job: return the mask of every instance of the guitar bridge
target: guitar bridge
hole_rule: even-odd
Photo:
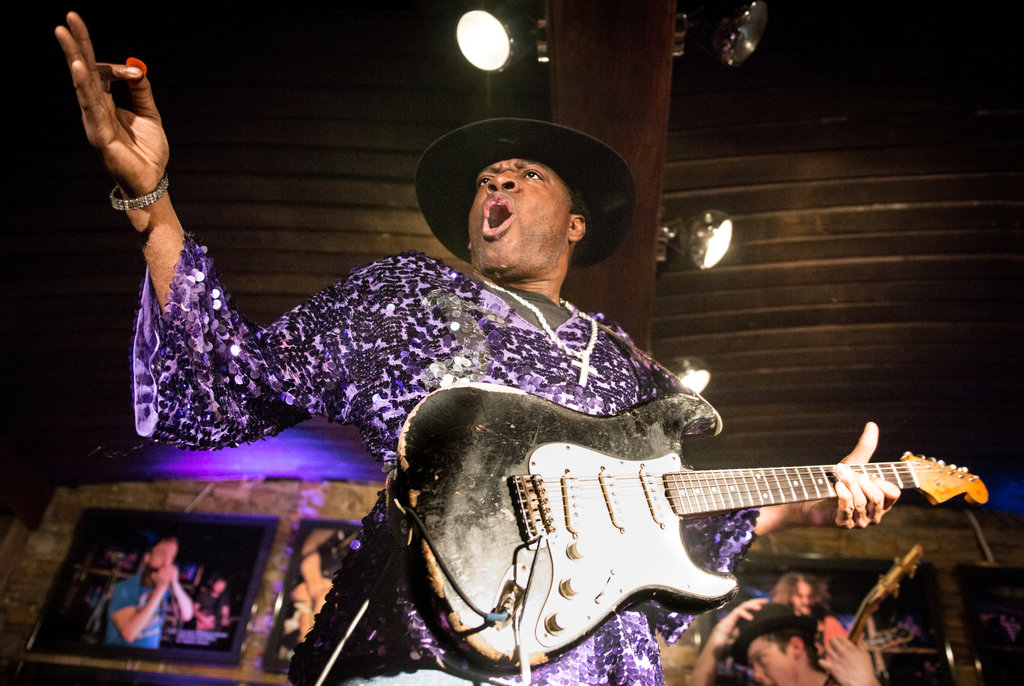
[[[547,496],[542,477],[538,475],[509,476],[511,494],[516,507],[521,533],[525,541],[532,541],[539,537],[553,533],[555,529],[550,505]]]

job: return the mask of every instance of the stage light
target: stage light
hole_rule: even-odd
[[[515,42],[507,24],[503,22],[491,13],[481,10],[466,12],[459,20],[456,31],[457,40],[461,51],[468,61],[479,69],[487,71],[499,71],[505,68],[511,60]]]
[[[677,377],[683,386],[696,393],[701,393],[708,384],[710,380],[710,372],[706,364],[698,358],[692,357],[684,357],[676,360],[675,369],[677,369]]]
[[[456,29],[456,36],[461,52],[471,64],[484,71],[502,71],[532,53],[538,62],[547,63],[548,59],[546,12],[538,16],[530,12],[524,12],[519,6],[512,3],[505,3],[490,11],[474,10],[462,15]]]
[[[712,48],[716,57],[720,62],[729,66],[739,66],[754,52],[765,31],[767,20],[767,6],[765,2],[755,1],[736,10],[731,16],[724,18],[718,22],[712,35]]]
[[[703,51],[710,54],[719,62],[727,66],[738,67],[754,52],[766,29],[768,13],[766,1],[756,0],[737,8],[730,14],[720,19],[712,26],[700,17],[704,7],[690,14],[676,13],[672,50],[673,56],[679,57],[685,54],[686,41],[693,43]]]
[[[730,215],[718,210],[707,210],[688,221],[678,217],[665,220],[660,229],[657,244],[657,262],[664,262],[667,258],[667,249],[671,248],[678,253],[688,255],[695,265],[701,269],[708,269],[716,265],[726,253],[731,242],[733,225]],[[684,240],[686,245],[682,246]]]
[[[689,244],[689,254],[695,265],[701,269],[708,269],[716,265],[724,256],[728,249],[731,242],[733,227],[731,217],[725,213],[717,210],[707,210],[691,221],[688,226]]]

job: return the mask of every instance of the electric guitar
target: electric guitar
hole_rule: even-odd
[[[897,593],[902,579],[907,576],[914,576],[922,554],[922,546],[916,543],[911,550],[901,559],[896,559],[892,568],[881,577],[878,582],[868,593],[862,601],[860,605],[848,635],[850,641],[857,642],[863,633],[868,619],[876,612],[886,598]],[[838,686],[838,682],[830,675],[827,679],[824,686]]]
[[[699,471],[685,470],[680,457],[683,436],[717,431],[721,422],[715,410],[699,396],[669,395],[604,418],[585,415],[513,388],[486,384],[460,384],[430,393],[408,416],[399,441],[399,470],[388,486],[393,518],[404,543],[415,532],[424,573],[446,630],[472,655],[493,666],[540,664],[578,642],[620,608],[654,597],[682,611],[701,612],[721,606],[735,595],[738,584],[733,576],[704,571],[693,563],[681,540],[679,520],[754,507],[835,497],[834,465]],[[851,466],[904,488],[920,488],[934,505],[962,493],[972,502],[984,503],[988,496],[984,483],[964,470],[908,454],[899,462]]]

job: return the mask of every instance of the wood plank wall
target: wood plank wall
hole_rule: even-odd
[[[730,212],[735,220],[734,244],[720,265],[703,273],[672,251],[658,276],[653,325],[654,353],[666,360],[692,355],[705,359],[713,373],[706,395],[725,416],[726,431],[718,440],[716,457],[751,464],[787,458],[814,462],[841,456],[868,418],[882,424],[882,455],[892,460],[907,448],[1003,474],[1017,470],[1021,437],[1018,400],[1024,381],[1018,348],[1022,329],[1022,116],[1021,59],[1011,44],[1012,22],[1002,19],[1006,3],[982,3],[953,18],[922,3],[876,3],[814,8],[769,2],[769,24],[761,46],[742,68],[729,70],[713,63],[695,43],[676,64],[664,187],[665,215],[685,218],[712,207]]]

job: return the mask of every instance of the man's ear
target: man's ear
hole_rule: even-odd
[[[586,229],[586,220],[583,215],[575,214],[570,214],[570,223],[568,233],[568,239],[571,245],[577,243],[585,237]]]
[[[791,636],[787,647],[787,651],[791,650],[794,658],[799,660],[807,650],[807,646],[804,640],[797,636]]]

